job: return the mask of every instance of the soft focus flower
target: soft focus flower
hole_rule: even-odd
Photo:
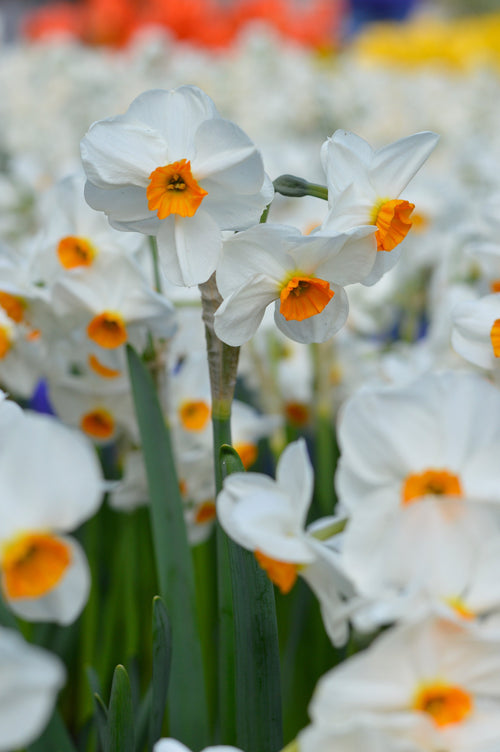
[[[177,740],[170,738],[163,738],[156,742],[153,748],[153,752],[190,752],[189,748]],[[226,745],[217,745],[204,748],[203,752],[241,752],[240,750],[234,747]]]
[[[217,516],[226,533],[244,548],[253,551],[259,564],[284,594],[290,591],[299,575],[305,579],[319,600],[326,631],[334,644],[341,645],[347,638],[347,628],[340,595],[342,591],[351,593],[351,589],[339,567],[336,553],[318,540],[305,530],[305,523],[313,489],[313,471],[303,439],[289,445],[280,457],[276,472],[276,481],[260,473],[233,473],[225,479],[223,487],[217,498]]]
[[[397,740],[407,740],[421,750],[432,752],[445,749],[450,752],[493,749],[500,733],[500,646],[497,639],[484,640],[452,622],[428,618],[425,622],[392,629],[377,639],[369,649],[347,660],[327,674],[320,680],[312,699],[309,710],[314,725],[325,730],[336,728],[347,722],[374,725]]]
[[[14,404],[3,402],[0,411],[0,419],[3,434],[7,437],[0,454],[0,563],[3,597],[16,614],[28,620],[70,623],[78,616],[86,601],[90,584],[88,566],[84,552],[76,540],[66,535],[96,512],[101,501],[103,486],[100,467],[91,444],[79,434],[61,425],[53,417],[22,412]]]
[[[29,744],[36,739],[43,730],[51,715],[55,702],[57,693],[64,683],[65,677],[65,670],[59,658],[38,647],[28,644],[18,633],[0,626],[0,752],[9,752]]]
[[[464,301],[456,305],[452,312],[453,320],[453,327],[451,341],[455,350],[467,360],[476,365],[486,369],[496,369],[498,365],[500,356],[500,294],[496,292],[477,300]]]
[[[400,200],[399,196],[435,148],[439,137],[434,133],[427,131],[407,137],[374,151],[366,141],[352,132],[337,130],[322,146],[321,156],[328,187],[329,214],[319,229],[319,234],[345,231],[355,226],[372,224],[377,226],[376,238],[378,252],[373,270],[362,281],[366,284],[373,284],[389,269],[393,267],[400,255],[400,249],[394,254],[394,250],[404,240],[412,225],[411,214],[415,206],[406,200]]]
[[[303,236],[295,228],[278,225],[260,225],[226,240],[221,261],[217,269],[217,283],[224,300],[215,315],[215,330],[220,339],[231,345],[240,345],[250,339],[257,329],[268,305],[275,301],[275,322],[279,329],[290,338],[304,343],[325,341],[334,335],[347,320],[348,304],[344,286],[364,278],[372,266],[375,254],[375,246],[372,227],[362,227],[330,237]]]
[[[174,284],[190,286],[206,281],[215,269],[222,244],[221,230],[239,230],[256,223],[272,195],[272,188],[266,178],[260,153],[245,133],[233,123],[220,117],[212,100],[197,87],[185,86],[170,91],[156,90],[146,92],[134,100],[125,114],[94,123],[81,143],[82,160],[87,174],[86,198],[91,206],[106,213],[113,227],[123,230],[134,230],[156,236],[165,276]]]

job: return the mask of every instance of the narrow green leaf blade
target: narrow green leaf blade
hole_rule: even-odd
[[[279,648],[274,593],[272,584],[264,571],[259,567],[253,554],[231,541],[229,547],[229,556],[232,586],[235,638],[236,707],[237,745],[247,752],[277,752],[283,745]],[[237,453],[231,446],[222,445],[220,454],[222,476],[243,470],[243,466]]]
[[[161,737],[163,718],[165,713],[172,656],[172,639],[171,628],[165,604],[160,597],[156,596],[153,600],[153,653],[152,676],[152,696],[150,722],[150,732],[149,736],[150,748]]]
[[[123,666],[118,665],[114,672],[108,713],[107,736],[107,747],[106,752],[134,752],[135,740],[132,697],[130,683],[127,672]]]
[[[52,752],[76,752],[76,749],[57,710],[56,709],[48,725],[38,740],[28,747],[28,752],[46,752],[49,750]]]
[[[108,744],[107,728],[108,722],[108,712],[105,704],[99,693],[95,692],[93,693],[94,709],[94,718],[101,746],[104,752],[108,752],[107,746]]]
[[[206,745],[209,736],[207,707],[195,596],[193,565],[187,536],[169,432],[162,413],[151,376],[135,351],[127,345],[127,355],[133,394],[141,437],[149,489],[152,532],[160,593],[166,605],[172,629],[172,642],[174,646],[171,669],[171,690],[168,705],[170,734],[192,749],[199,749]]]

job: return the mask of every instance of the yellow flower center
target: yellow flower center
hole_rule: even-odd
[[[87,336],[103,348],[111,349],[116,348],[123,344],[127,341],[127,331],[122,317],[119,313],[111,311],[105,311],[92,319],[87,327]]]
[[[57,254],[61,265],[66,269],[70,269],[85,266],[91,266],[97,251],[91,242],[85,238],[74,236],[66,236],[60,240],[57,249]]]
[[[109,368],[99,361],[99,360],[94,354],[90,354],[88,358],[88,365],[95,373],[104,378],[115,378],[121,375],[121,371],[116,369]]]
[[[209,405],[205,402],[201,400],[196,401],[185,401],[180,407],[179,412],[180,421],[185,430],[192,431],[200,431],[204,429],[210,417],[211,411]]]
[[[183,217],[193,217],[207,193],[198,183],[192,175],[190,161],[183,159],[170,164],[156,168],[149,176],[149,184],[146,190],[148,206],[151,211],[157,211],[158,218],[162,220],[172,214],[176,214]]]
[[[258,448],[256,444],[248,442],[243,442],[234,444],[234,448],[238,454],[246,471],[254,464],[257,459],[258,453]]]
[[[305,276],[293,276],[283,286],[280,293],[280,313],[284,316],[286,320],[294,320],[301,321],[311,317],[321,312],[333,297],[334,293],[331,289],[327,281],[313,277]]]
[[[474,619],[476,615],[472,610],[468,608],[463,599],[458,596],[452,596],[444,599],[447,605],[451,607],[455,613],[463,619],[469,621]]]
[[[4,310],[8,317],[16,323],[22,322],[24,318],[24,313],[26,306],[25,301],[21,298],[0,290],[0,307]]]
[[[496,319],[491,328],[490,333],[490,338],[493,350],[494,355],[496,358],[500,357],[500,319]]]
[[[462,489],[458,476],[445,470],[430,469],[419,473],[409,474],[405,480],[402,489],[402,504],[405,505],[415,502],[420,498],[427,495],[462,496]]]
[[[260,567],[265,570],[268,576],[274,584],[278,586],[281,592],[285,594],[291,590],[295,583],[297,578],[300,565],[293,563],[279,561],[267,556],[259,550],[255,550],[254,554]]]
[[[298,402],[289,402],[285,404],[285,415],[288,422],[295,426],[304,426],[309,422],[310,416],[310,411],[308,405]]]
[[[378,228],[375,234],[377,242],[377,251],[391,251],[405,238],[412,225],[410,217],[415,205],[404,200],[394,199],[380,202],[373,208],[371,220]]]
[[[472,711],[473,703],[471,695],[459,686],[449,685],[440,681],[425,684],[416,692],[413,703],[413,709],[427,713],[438,727],[442,727],[463,721]]]
[[[105,408],[98,408],[83,415],[80,422],[80,427],[85,433],[93,438],[106,440],[112,436],[115,428],[115,422],[113,416]]]
[[[44,595],[55,587],[59,583],[71,561],[71,551],[68,545],[59,539],[49,534],[39,533],[25,533],[6,543],[3,547],[1,559],[1,567],[3,575],[3,583],[6,594],[11,598],[37,598]]]
[[[490,282],[490,290],[492,293],[496,293],[500,292],[500,279],[495,279]]]

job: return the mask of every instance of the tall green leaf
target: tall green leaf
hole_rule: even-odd
[[[133,707],[130,683],[127,672],[123,666],[118,665],[115,670],[112,685],[108,712],[106,752],[134,752],[135,742]]]
[[[128,345],[127,354],[132,389],[141,437],[149,489],[151,526],[160,593],[166,605],[172,629],[172,646],[171,689],[168,703],[169,719],[169,733],[192,749],[200,749],[208,743],[208,719],[201,648],[196,610],[193,565],[184,520],[182,504],[169,433],[159,402],[151,376],[135,351]]]
[[[165,713],[171,665],[172,651],[172,637],[170,624],[165,606],[161,598],[156,596],[153,601],[153,653],[152,676],[152,694],[149,741],[150,747],[161,737],[163,718]]]

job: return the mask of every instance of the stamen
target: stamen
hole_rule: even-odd
[[[200,431],[204,429],[210,417],[211,411],[209,405],[205,402],[201,400],[197,401],[186,401],[179,407],[179,415],[181,423],[185,430],[192,431]]]
[[[443,727],[452,724],[460,723],[472,712],[473,702],[471,695],[459,686],[449,685],[439,681],[431,683],[423,685],[416,693],[413,704],[413,709],[427,713],[438,727]]]
[[[460,480],[458,476],[445,470],[430,469],[419,473],[409,474],[405,480],[402,489],[402,505],[413,503],[423,496],[430,495],[462,496],[462,490]]]
[[[377,242],[377,251],[391,251],[404,239],[412,226],[412,221],[410,221],[410,216],[415,206],[407,201],[395,199],[383,202],[375,206],[372,215],[372,222],[379,228],[375,234]]]
[[[500,319],[496,319],[491,328],[490,333],[490,338],[493,350],[494,355],[496,358],[500,357]]]
[[[82,416],[80,423],[81,429],[87,434],[93,438],[104,440],[110,438],[113,434],[115,427],[115,422],[113,416],[105,408],[98,408]]]
[[[57,255],[62,266],[66,269],[70,269],[85,266],[91,266],[97,251],[91,242],[85,238],[74,236],[66,236],[60,240],[57,249]]]
[[[170,164],[156,168],[149,176],[149,184],[146,190],[146,195],[148,202],[148,208],[152,211],[157,211],[158,218],[162,220],[172,214],[176,214],[183,217],[193,217],[207,193],[192,176],[190,161],[183,159]]]
[[[116,348],[125,343],[128,337],[127,331],[122,317],[119,313],[111,311],[105,311],[92,319],[87,328],[87,336],[103,348],[112,349]]]
[[[321,312],[328,304],[335,294],[330,288],[328,281],[312,277],[304,276],[293,276],[284,286],[281,290],[280,297],[281,304],[280,311],[286,320],[294,320],[301,321],[311,317]]]
[[[293,563],[279,561],[269,557],[257,549],[254,554],[260,567],[265,570],[271,581],[279,587],[281,593],[286,594],[293,588],[297,578],[300,565]]]
[[[1,559],[1,567],[3,574],[3,585],[9,598],[37,598],[44,595],[55,587],[59,583],[71,561],[71,551],[68,545],[50,534],[36,533],[24,534],[9,542],[3,548]]]

